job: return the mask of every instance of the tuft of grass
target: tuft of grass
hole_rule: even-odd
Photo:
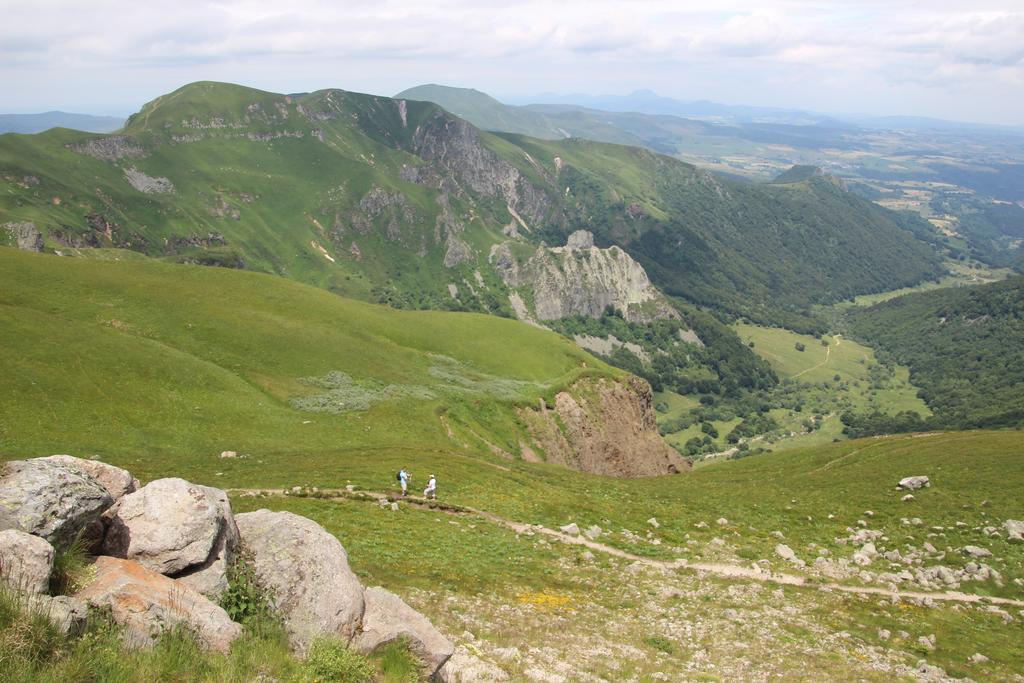
[[[346,683],[365,683],[374,679],[375,669],[365,656],[349,649],[341,640],[322,638],[314,641],[311,645],[305,661],[298,675],[292,680],[296,683],[318,683],[330,681],[342,681]]]
[[[644,643],[654,649],[669,655],[672,655],[676,653],[677,649],[674,643],[669,639],[660,635],[652,635],[644,638]]]
[[[50,579],[50,592],[54,595],[71,595],[89,583],[95,571],[85,544],[80,536],[74,540],[68,548],[56,552]]]
[[[408,641],[403,639],[384,644],[371,655],[371,659],[378,669],[377,683],[417,683],[422,677],[423,662],[411,651]]]

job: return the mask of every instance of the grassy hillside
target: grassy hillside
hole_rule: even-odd
[[[966,428],[982,426],[1019,426],[1024,424],[1024,290],[1024,278],[1016,277],[980,286],[909,294],[868,308],[849,309],[849,323],[854,334],[868,340],[893,358],[909,367],[912,381],[922,388],[921,395],[934,411],[936,424]]]
[[[265,275],[139,260],[111,262],[29,254],[0,247],[4,287],[0,293],[0,341],[4,370],[0,375],[0,450],[7,458],[67,450],[92,453],[127,464],[145,477],[186,469],[207,475],[224,467],[216,454],[231,449],[252,456],[244,464],[282,480],[335,470],[339,453],[355,460],[380,454],[390,463],[414,454],[443,461],[463,450],[447,437],[440,414],[459,435],[469,428],[514,453],[519,451],[512,407],[570,383],[586,361],[589,372],[604,373],[603,365],[556,335],[512,321],[481,315],[397,311],[344,299],[317,289]]]
[[[685,164],[638,149],[576,140],[548,141],[479,132],[431,104],[329,90],[293,97],[205,81],[187,86],[147,104],[129,119],[122,135],[98,136],[59,129],[35,136],[0,136],[0,225],[33,222],[49,249],[71,254],[91,247],[120,247],[175,261],[229,266],[274,273],[347,295],[407,308],[464,309],[510,314],[507,292],[488,262],[489,250],[517,225],[518,242],[561,244],[569,232],[583,227],[594,231],[603,245],[619,244],[645,265],[656,284],[685,300],[795,327],[812,328],[808,306],[916,283],[939,273],[932,247],[916,240],[893,214],[821,181],[760,188],[721,180]],[[0,229],[0,240],[14,242],[9,229]]]

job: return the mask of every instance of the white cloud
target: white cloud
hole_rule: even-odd
[[[79,106],[102,110],[103,98],[133,110],[146,99],[189,81],[213,78],[287,91],[333,86],[387,93],[421,81],[452,82],[498,93],[523,93],[547,90],[605,92],[652,87],[672,96],[820,108],[840,106],[882,112],[922,114],[937,101],[946,101],[957,116],[985,116],[977,95],[990,98],[1003,121],[1024,123],[1024,93],[1008,91],[1007,85],[1024,82],[1024,10],[1018,0],[846,2],[839,0],[719,0],[711,10],[708,3],[671,0],[514,0],[498,3],[445,0],[429,4],[404,0],[288,0],[182,0],[166,7],[144,2],[57,0],[0,0],[0,110]],[[899,90],[910,82],[929,96],[918,100]],[[963,102],[965,90],[975,94],[973,102]]]

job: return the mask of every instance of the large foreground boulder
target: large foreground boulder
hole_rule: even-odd
[[[203,646],[226,653],[232,642],[243,633],[241,626],[233,622],[224,610],[190,587],[146,568],[136,562],[110,557],[99,557],[96,561],[96,578],[74,596],[92,606],[108,608],[114,621],[125,628],[127,644],[132,647],[147,647],[153,644],[156,636],[179,625],[192,629]]]
[[[257,578],[270,593],[273,606],[283,618],[293,646],[303,653],[315,638],[322,636],[339,637],[349,642],[356,634],[363,617],[364,605],[363,591],[360,583],[349,567],[345,550],[337,539],[312,520],[287,512],[272,512],[266,509],[238,515],[236,519],[243,547],[252,553]]]
[[[133,560],[156,572],[181,579],[195,589],[212,598],[217,598],[227,586],[226,570],[238,541],[238,532],[226,493],[218,489],[194,484],[177,478],[155,480],[137,491],[124,496],[111,511],[102,554]]]
[[[361,631],[353,641],[356,648],[366,653],[371,653],[379,647],[401,639],[408,640],[411,649],[424,663],[428,677],[432,678],[454,653],[454,645],[443,635],[421,614],[410,607],[398,596],[380,587],[367,588],[364,593],[365,607]]]
[[[46,539],[58,552],[67,549],[87,526],[97,523],[101,514],[113,504],[113,498],[103,486],[90,476],[76,469],[53,461],[30,460],[9,462],[0,466],[0,530],[15,529]]]
[[[0,580],[9,586],[31,594],[42,594],[47,592],[55,555],[55,550],[46,540],[16,529],[8,529],[0,532]]]
[[[34,461],[51,462],[69,467],[90,476],[102,485],[115,501],[127,494],[136,491],[139,487],[139,482],[127,470],[96,460],[85,459],[63,454],[32,459]]]

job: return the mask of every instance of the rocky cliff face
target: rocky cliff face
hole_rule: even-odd
[[[566,246],[553,248],[541,246],[524,262],[517,260],[509,243],[498,244],[492,249],[490,261],[508,287],[528,290],[533,303],[532,311],[526,309],[525,314],[542,321],[559,319],[575,315],[599,317],[609,305],[622,311],[630,322],[648,322],[654,319],[679,317],[663,295],[651,284],[643,267],[617,246],[604,249],[596,247],[591,233],[581,230],[570,235]],[[524,317],[523,309],[518,308],[517,315]]]
[[[661,439],[657,431],[651,388],[644,380],[630,376],[618,381],[608,379],[580,380],[569,389],[556,395],[554,406],[541,405],[538,409],[521,409],[520,414],[537,449],[543,452],[547,461],[590,473],[623,477],[655,476],[686,471],[692,465]]]

